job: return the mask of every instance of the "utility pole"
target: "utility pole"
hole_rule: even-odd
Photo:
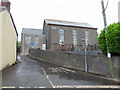
[[[105,1],[101,0],[102,8],[102,12],[104,21],[105,33],[105,37],[107,34],[107,27],[106,16],[105,11],[107,7],[107,5],[105,9],[104,7],[104,2]],[[106,42],[107,51],[107,55],[109,64],[110,72],[111,77],[113,77],[112,62],[111,59],[111,54],[109,52],[108,46]],[[107,42],[107,38],[106,36],[106,40]],[[108,6],[108,1],[107,4]]]

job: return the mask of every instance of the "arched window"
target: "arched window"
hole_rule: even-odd
[[[89,35],[88,30],[85,30],[85,38],[86,42],[85,40],[86,45],[88,45],[88,33]]]
[[[63,29],[59,29],[59,44],[62,44],[62,41],[64,44],[64,30]]]
[[[77,45],[77,31],[75,30],[73,30],[73,45]]]

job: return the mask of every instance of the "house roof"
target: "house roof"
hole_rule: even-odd
[[[57,20],[49,19],[45,19],[45,22],[49,25],[54,25],[67,26],[78,27],[85,28],[94,29],[98,29],[93,26],[87,23],[79,22],[73,22],[69,21]]]
[[[8,12],[12,21],[16,34],[18,37],[18,34],[14,21],[11,13],[6,10],[4,10]],[[3,11],[0,12],[1,14]]]
[[[18,36],[18,33],[14,22],[11,12],[10,14],[11,20],[12,20],[15,31],[17,36]]]
[[[22,31],[22,33],[27,34],[41,34],[42,35],[43,34],[43,30],[42,29],[38,29],[28,28],[23,28]]]

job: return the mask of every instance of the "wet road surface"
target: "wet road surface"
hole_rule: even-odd
[[[72,88],[95,87],[93,86],[101,87],[101,85],[105,87],[112,87],[114,88],[118,86],[118,84],[119,83],[115,82],[100,78],[99,77],[92,74],[85,73],[85,72],[68,69],[58,66],[45,62],[35,59],[30,58],[25,56],[18,56],[19,62],[19,63],[8,68],[2,71],[2,87],[20,88],[24,87],[29,88]]]

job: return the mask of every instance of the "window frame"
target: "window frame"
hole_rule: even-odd
[[[72,32],[73,36],[73,45],[77,45],[77,30],[75,28]]]
[[[62,29],[59,29],[59,44],[62,44],[62,41],[64,44],[64,29],[60,28]]]
[[[85,30],[85,41],[86,45],[88,45],[89,35],[89,34],[88,30]]]
[[[52,29],[56,30],[56,26],[51,26],[51,30]]]
[[[34,36],[34,43],[36,43],[36,45],[39,41],[39,37],[38,36]]]
[[[31,36],[30,35],[26,35],[25,40],[26,38],[26,43],[30,43],[31,41]],[[29,37],[29,38],[28,39],[28,37]]]

